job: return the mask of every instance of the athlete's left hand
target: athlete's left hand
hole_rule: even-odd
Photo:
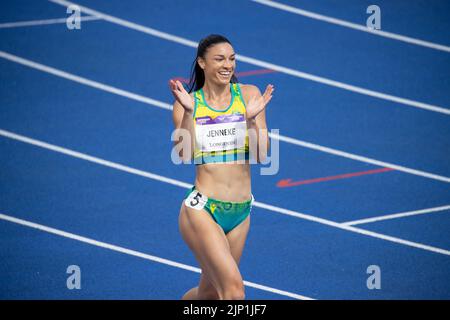
[[[265,92],[262,96],[259,94],[254,96],[250,98],[247,104],[246,109],[247,120],[251,120],[255,119],[258,114],[265,109],[266,106],[269,102],[271,100],[274,89],[273,85],[269,84],[266,88]]]

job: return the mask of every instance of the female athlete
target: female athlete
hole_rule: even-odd
[[[238,267],[249,229],[251,207],[254,200],[251,190],[250,159],[255,159],[259,162],[266,157],[269,144],[265,114],[265,107],[271,99],[274,88],[269,84],[262,96],[257,86],[240,84],[235,76],[236,56],[230,41],[221,35],[210,35],[200,41],[197,50],[197,55],[193,65],[189,91],[186,91],[180,81],[170,80],[169,87],[175,99],[173,106],[173,119],[175,128],[179,132],[190,133],[176,135],[175,145],[179,146],[188,139],[191,148],[177,149],[180,158],[186,161],[193,161],[196,165],[196,177],[194,185],[188,192],[181,205],[179,216],[179,227],[182,237],[194,254],[202,270],[199,285],[184,294],[183,299],[219,299],[232,300],[245,298],[243,280]]]

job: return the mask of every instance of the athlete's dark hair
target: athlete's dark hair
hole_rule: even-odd
[[[229,40],[223,36],[215,34],[211,34],[204,38],[199,42],[197,50],[197,54],[192,66],[191,74],[189,84],[189,92],[190,94],[193,90],[196,91],[200,89],[204,86],[205,78],[203,69],[199,66],[198,62],[198,58],[200,57],[204,58],[208,48],[214,45],[225,42],[231,44]],[[238,81],[237,77],[233,74],[231,78],[230,83],[237,83]]]

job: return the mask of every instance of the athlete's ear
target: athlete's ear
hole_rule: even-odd
[[[205,62],[203,58],[202,57],[198,57],[197,60],[197,62],[201,68],[202,69],[204,70],[206,62],[205,64]]]

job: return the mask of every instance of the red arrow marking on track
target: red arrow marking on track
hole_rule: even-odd
[[[387,168],[379,168],[381,169],[376,169],[367,171],[359,172],[344,174],[333,176],[304,180],[294,182],[290,182],[293,180],[291,179],[285,179],[281,180],[277,183],[277,187],[283,188],[284,187],[289,187],[301,185],[306,184],[310,184],[320,182],[333,180],[342,179],[358,176],[366,175],[371,174],[393,171],[395,169]]]

